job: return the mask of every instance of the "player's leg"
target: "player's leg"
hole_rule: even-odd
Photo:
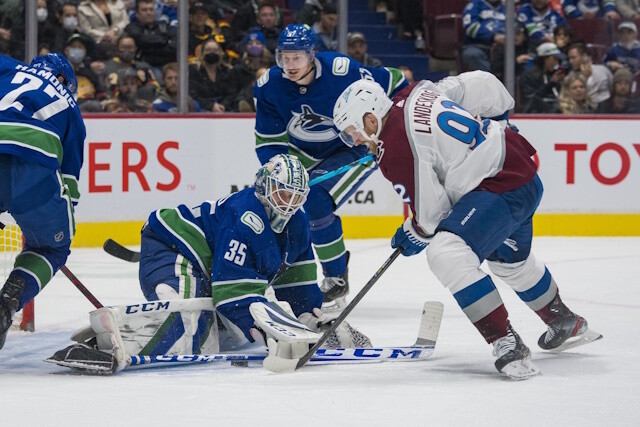
[[[185,257],[165,244],[146,226],[141,232],[141,255],[139,267],[139,278],[141,289],[146,299],[150,301],[159,300],[182,300],[196,298],[206,298],[211,296],[210,288],[207,277]],[[175,349],[178,343],[185,353],[199,353],[209,337],[209,332],[216,319],[214,311],[202,311],[198,319],[198,326],[194,329],[185,326],[191,321],[189,317],[176,314],[170,317],[153,332],[153,336],[144,347],[141,354],[168,354]]]
[[[346,202],[362,183],[375,170],[376,164],[372,162],[350,170],[345,174],[325,181],[311,187],[310,192],[304,207],[310,219],[311,233],[313,245],[323,270],[324,279],[321,285],[325,303],[330,302],[342,297],[348,293],[348,253],[345,247],[341,219],[334,213],[336,209]],[[355,149],[349,149],[341,150],[325,160],[312,170],[310,174],[310,179],[343,166],[366,155],[366,150],[361,150],[362,146]]]
[[[484,191],[474,191],[464,196],[453,208],[449,216],[440,223],[435,237],[427,248],[427,255],[430,268],[436,276],[451,292],[465,314],[489,344],[493,344],[496,357],[495,365],[498,370],[516,378],[526,378],[540,372],[530,363],[530,351],[510,325],[507,311],[491,277],[480,269],[481,262],[499,246],[519,224],[514,221],[509,202],[500,195]]]
[[[16,258],[13,269],[0,292],[0,324],[0,340],[3,341],[12,316],[41,291],[65,262],[70,252],[69,248],[74,232],[73,208],[59,172],[44,167],[36,163],[27,162],[17,157],[4,155],[0,167],[3,171],[2,190],[3,208],[11,213],[20,227],[25,240],[24,248]]]
[[[489,267],[491,271],[513,289],[517,294],[548,326],[548,330],[540,338],[538,343],[541,348],[549,350],[556,348],[572,337],[579,337],[587,332],[588,326],[586,319],[572,312],[564,303],[560,297],[558,287],[552,275],[543,262],[537,260],[531,252],[532,234],[533,234],[532,217],[528,217],[509,237],[496,251],[487,258]],[[542,185],[534,181],[533,185]]]

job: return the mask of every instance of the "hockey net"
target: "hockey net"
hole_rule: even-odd
[[[23,245],[23,237],[20,229],[13,218],[7,213],[0,213],[0,223],[4,225],[0,232],[0,288],[3,286],[13,268],[16,256],[20,253]],[[18,329],[28,331],[34,331],[35,323],[34,303],[31,301],[20,311],[15,316],[13,322],[12,329]]]

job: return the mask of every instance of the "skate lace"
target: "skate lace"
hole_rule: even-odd
[[[320,287],[323,293],[325,293],[330,290],[336,286],[345,286],[346,284],[345,280],[343,278],[339,277],[325,277]]]
[[[495,356],[499,358],[506,354],[510,351],[516,350],[516,340],[513,334],[509,331],[508,335],[497,340],[493,344],[494,348],[493,352]]]

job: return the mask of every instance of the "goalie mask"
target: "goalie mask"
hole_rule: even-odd
[[[334,106],[333,115],[335,125],[340,132],[340,137],[347,146],[352,147],[354,143],[353,135],[356,131],[373,139],[378,137],[382,128],[382,119],[392,107],[393,103],[388,97],[383,89],[378,83],[368,80],[358,80],[347,87],[339,97]],[[366,135],[364,128],[364,115],[368,113],[374,114],[378,121],[378,127],[375,135]]]
[[[255,193],[264,206],[274,232],[281,233],[290,219],[305,202],[309,191],[309,179],[307,171],[296,156],[280,154],[272,158],[257,171],[255,183]]]

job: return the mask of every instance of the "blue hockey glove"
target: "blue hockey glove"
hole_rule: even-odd
[[[402,254],[405,256],[411,256],[417,254],[426,248],[433,237],[433,235],[424,235],[416,230],[412,222],[412,218],[407,218],[403,224],[397,230],[391,241],[391,247],[395,249],[399,247],[402,248]]]

